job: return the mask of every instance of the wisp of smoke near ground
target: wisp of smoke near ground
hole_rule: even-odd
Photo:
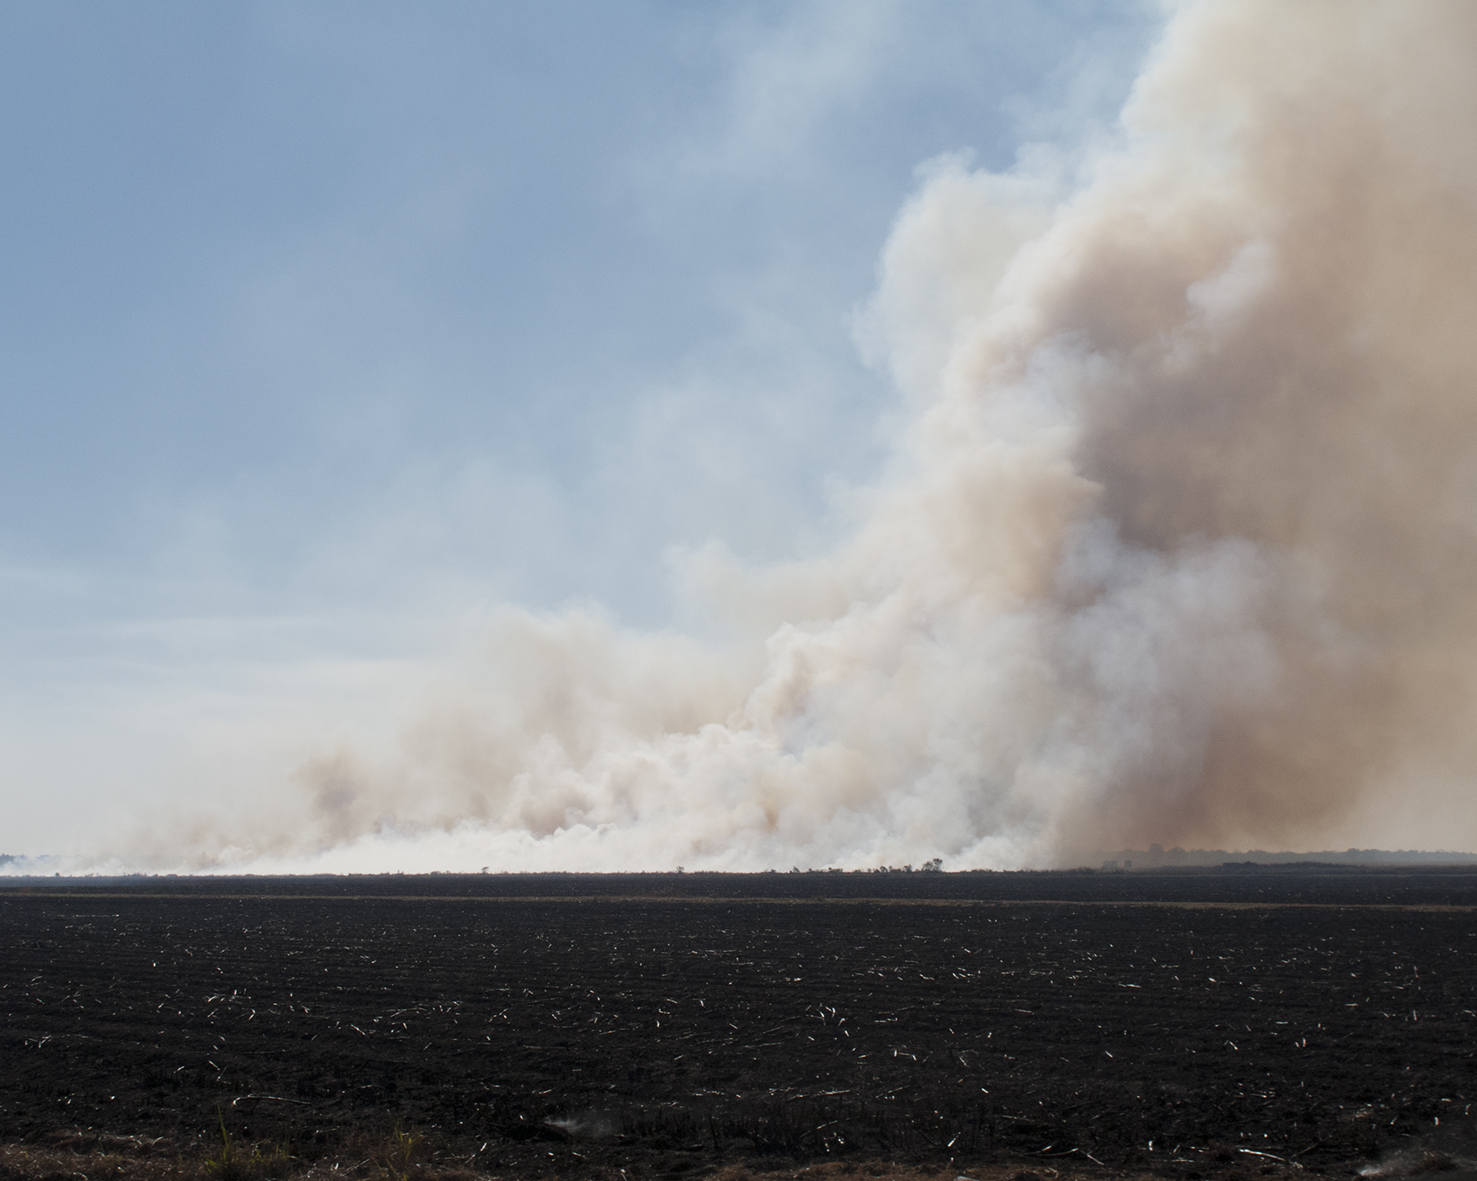
[[[271,869],[537,869],[847,867],[943,859],[947,868],[1051,865],[1078,849],[1181,845],[1291,847],[1358,818],[1435,809],[1452,847],[1477,835],[1469,788],[1477,767],[1477,12],[1461,0],[1234,0],[1174,5],[1110,140],[1074,156],[1028,151],[1008,174],[972,171],[962,158],[932,162],[884,248],[877,294],[858,321],[862,348],[894,374],[908,412],[886,475],[862,498],[853,536],[832,554],[775,569],[744,569],[715,547],[684,562],[683,585],[728,622],[729,645],[627,632],[591,611],[544,617],[503,611],[467,672],[449,675],[384,750],[329,749],[301,769],[292,802],[191,837],[215,864]]]

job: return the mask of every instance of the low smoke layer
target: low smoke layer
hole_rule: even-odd
[[[199,843],[208,856],[264,868],[755,868],[919,863],[940,856],[948,868],[1049,865],[1082,848],[1316,846],[1351,817],[1435,808],[1449,848],[1477,837],[1467,795],[1477,764],[1477,395],[1477,7],[1457,0],[1233,0],[1176,5],[1109,143],[1070,163],[1041,151],[1004,176],[938,160],[897,221],[862,328],[865,346],[894,372],[911,414],[887,475],[866,496],[855,536],[831,556],[782,568],[745,571],[714,548],[687,562],[684,585],[728,619],[737,638],[722,652],[676,637],[627,634],[594,614],[500,616],[471,670],[447,679],[387,754],[343,748],[303,767],[296,804]]]

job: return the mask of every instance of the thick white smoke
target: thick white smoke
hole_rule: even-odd
[[[631,635],[588,613],[543,619],[507,611],[468,675],[452,679],[409,726],[396,756],[328,753],[301,772],[302,805],[230,840],[258,868],[751,868],[944,861],[951,868],[1047,864],[1081,847],[1315,842],[1338,819],[1405,798],[1464,802],[1477,761],[1477,9],[1463,0],[1209,0],[1178,5],[1123,114],[1119,138],[1070,168],[1043,153],[1003,176],[938,161],[897,222],[863,331],[908,398],[911,421],[853,539],[830,557],[781,569],[742,571],[716,551],[694,557],[684,576],[747,637],[720,653],[674,637]],[[1451,816],[1452,844],[1473,840],[1471,811]]]

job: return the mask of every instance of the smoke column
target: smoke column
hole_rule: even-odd
[[[938,161],[895,225],[863,332],[908,399],[909,423],[849,542],[822,560],[751,572],[711,550],[691,560],[684,577],[747,638],[719,653],[677,637],[630,635],[594,615],[500,615],[474,673],[451,679],[407,726],[394,756],[329,751],[301,771],[300,809],[231,839],[258,868],[752,868],[944,861],[951,868],[1052,864],[1077,849],[1149,844],[1289,847],[1384,809],[1443,808],[1453,844],[1477,837],[1469,800],[1477,758],[1477,6],[1458,0],[1231,0],[1176,5],[1112,139],[1069,169],[1043,152],[1003,175]]]

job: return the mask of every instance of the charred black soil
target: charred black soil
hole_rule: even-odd
[[[1189,1177],[1356,1169],[1407,1145],[1411,1160],[1466,1165],[1463,1139],[1477,1074],[1471,1035],[1477,1020],[1477,873],[1235,869],[1173,874],[875,874],[527,876],[31,881],[0,889],[0,1141],[39,1152],[79,1140],[159,1146],[201,1159],[223,1140],[295,1161],[373,1162],[368,1144],[421,1135],[426,1157],[476,1173],[666,1176],[737,1168],[869,1172],[879,1160],[954,1176],[1026,1168],[1041,1176],[1099,1170]]]

